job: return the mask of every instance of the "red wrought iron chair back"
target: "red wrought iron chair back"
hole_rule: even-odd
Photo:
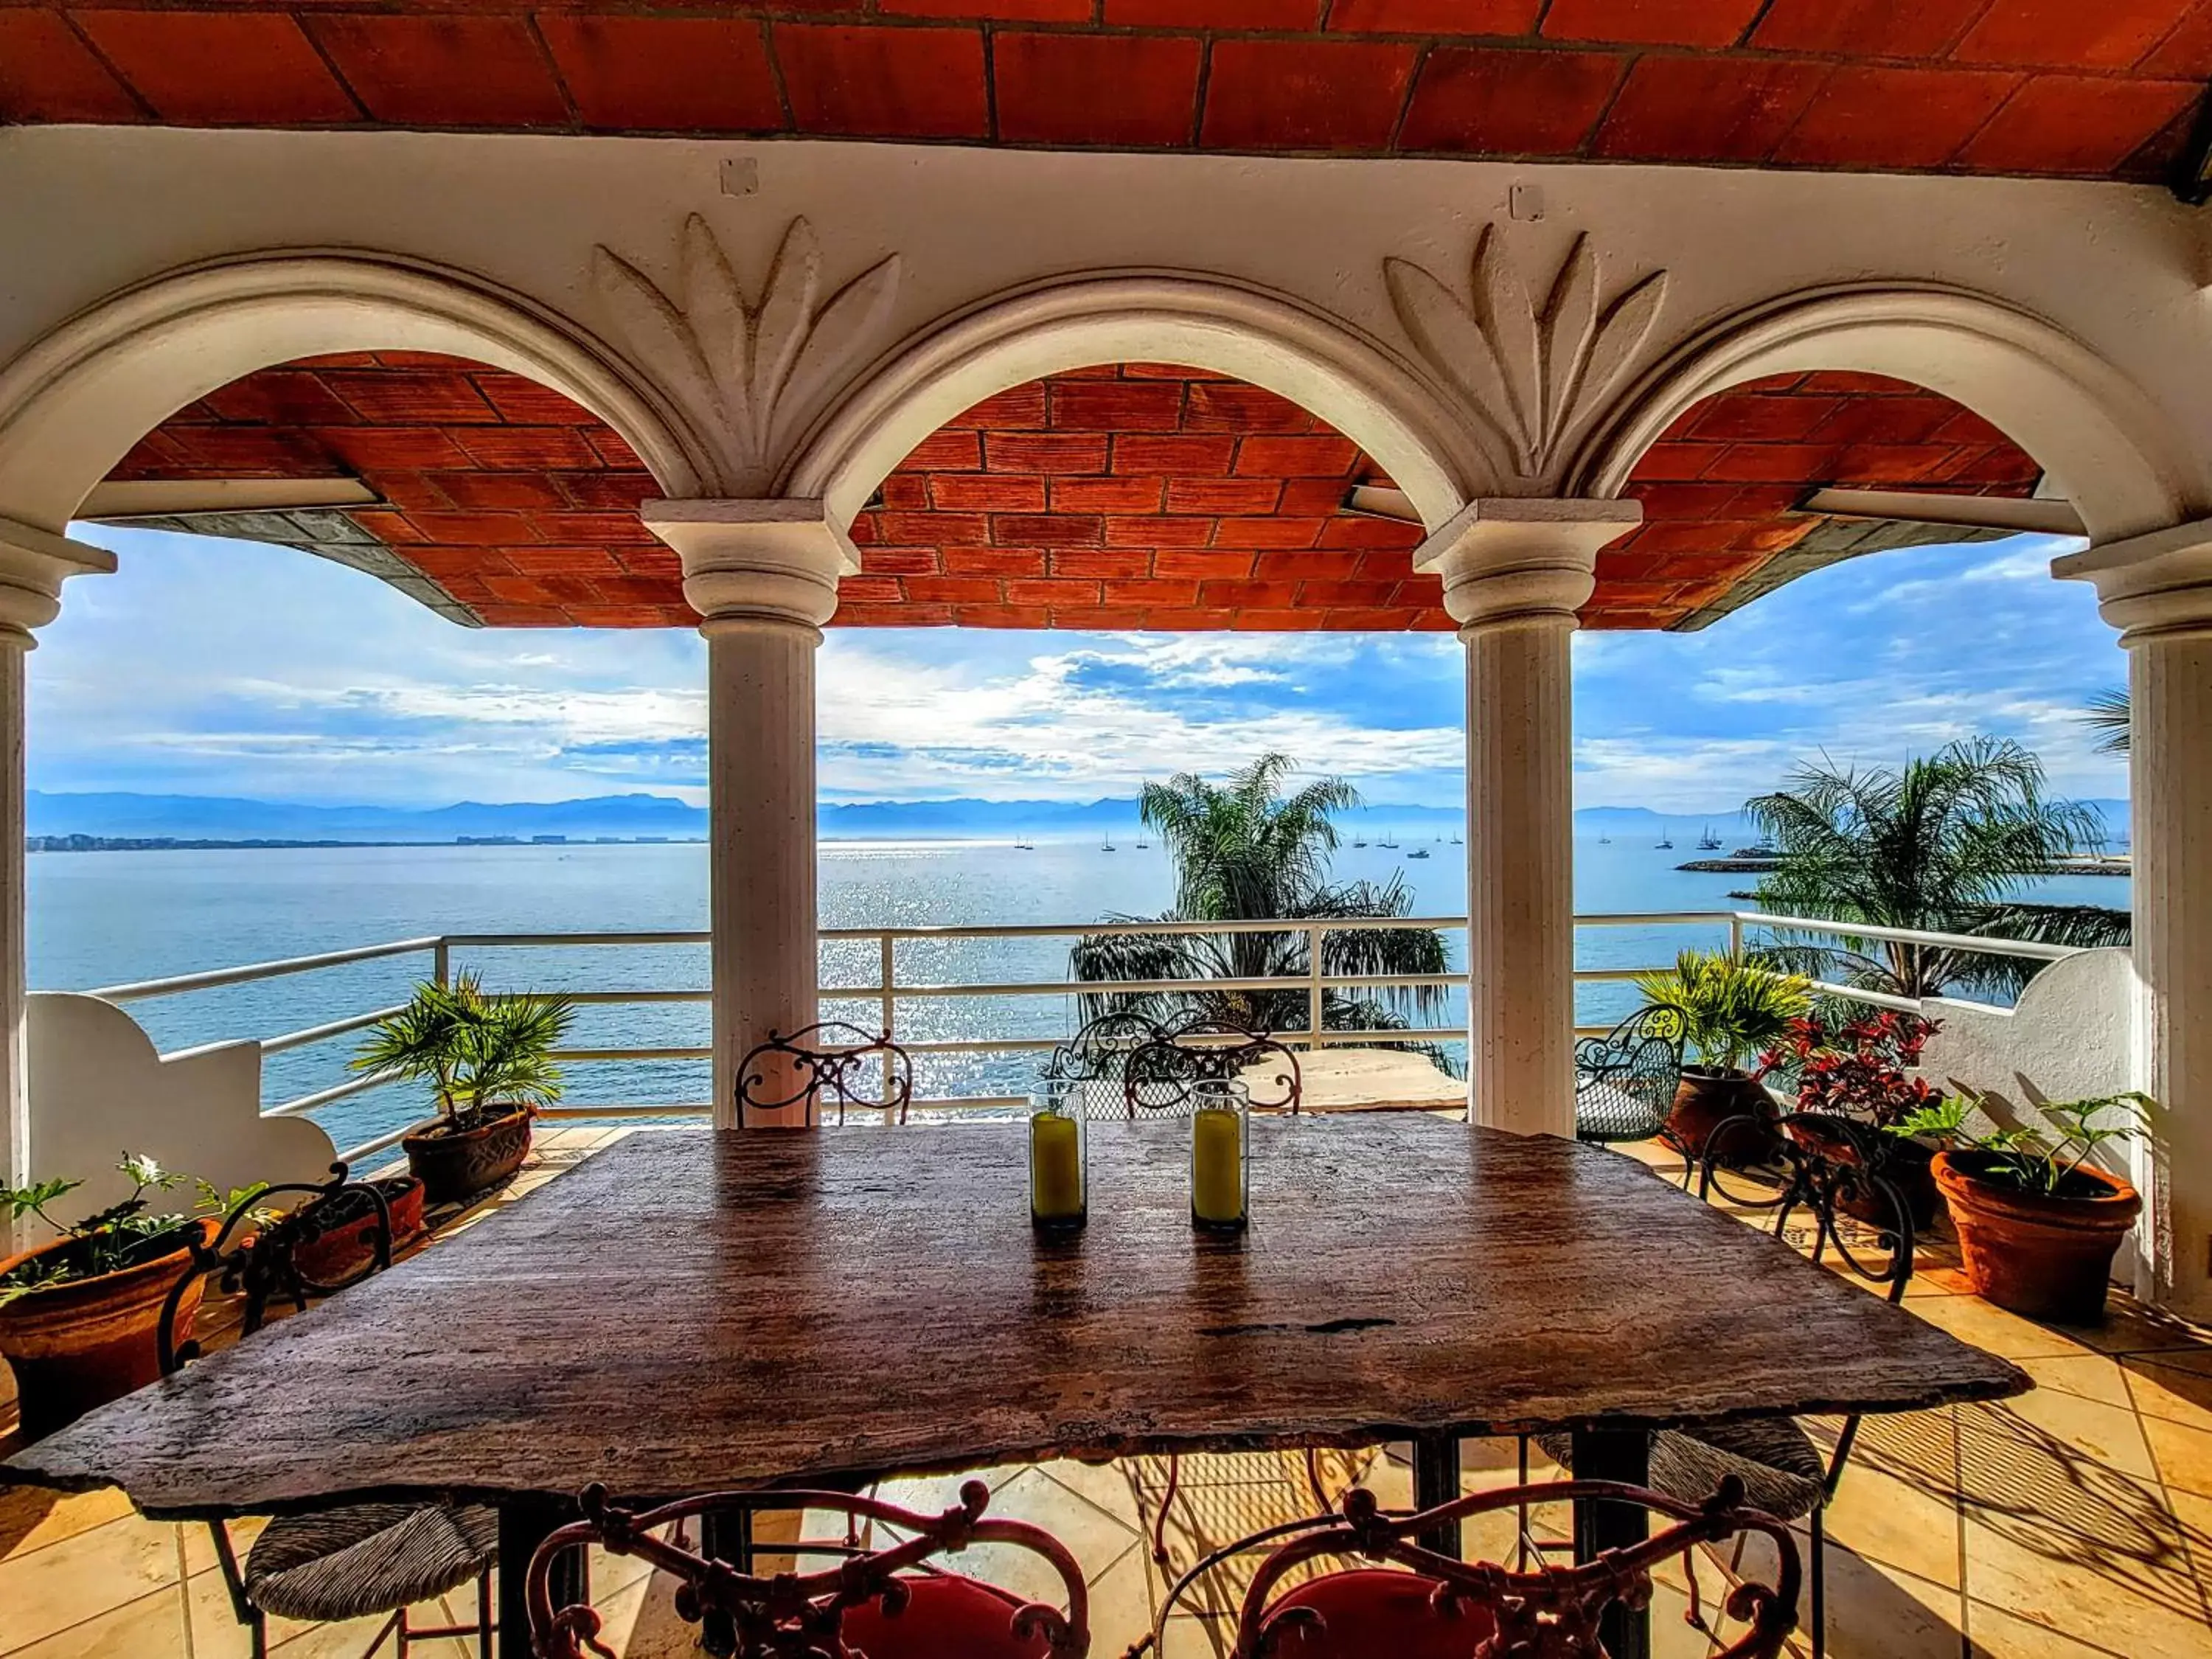
[[[1610,1605],[1648,1606],[1654,1565],[1704,1546],[1756,1533],[1771,1540],[1777,1554],[1773,1584],[1745,1580],[1730,1589],[1725,1610],[1747,1629],[1713,1659],[1776,1659],[1796,1624],[1802,1570],[1787,1525],[1744,1504],[1741,1484],[1730,1480],[1702,1505],[1686,1504],[1644,1488],[1604,1481],[1555,1482],[1478,1493],[1419,1513],[1384,1512],[1364,1488],[1347,1493],[1339,1515],[1285,1523],[1212,1552],[1184,1574],[1158,1607],[1152,1647],[1157,1654],[1166,1621],[1193,1583],[1231,1557],[1270,1546],[1243,1601],[1232,1659],[1334,1659],[1378,1652],[1413,1659],[1431,1651],[1465,1653],[1483,1659],[1607,1659],[1598,1635],[1600,1617]],[[1640,1507],[1672,1522],[1640,1543],[1605,1552],[1587,1563],[1517,1571],[1498,1564],[1464,1562],[1422,1547],[1416,1540],[1426,1530],[1486,1513],[1532,1504],[1598,1500]],[[1357,1559],[1363,1566],[1285,1588],[1299,1568],[1329,1558]]]
[[[909,1054],[889,1037],[844,1022],[821,1022],[788,1036],[771,1031],[769,1038],[747,1053],[738,1067],[736,1103],[738,1127],[748,1127],[750,1115],[804,1107],[805,1126],[812,1127],[819,1121],[823,1097],[836,1101],[836,1123],[842,1125],[848,1106],[893,1112],[899,1125],[906,1124],[915,1085]]]
[[[1082,1568],[1052,1534],[1024,1522],[985,1519],[989,1494],[984,1482],[969,1480],[958,1504],[932,1517],[862,1496],[826,1491],[704,1493],[639,1511],[614,1505],[596,1484],[580,1495],[583,1519],[556,1529],[539,1547],[530,1563],[525,1588],[535,1659],[615,1659],[598,1638],[601,1622],[590,1606],[552,1606],[552,1565],[561,1552],[594,1543],[616,1554],[634,1555],[678,1580],[675,1611],[690,1623],[718,1614],[735,1631],[735,1659],[899,1659],[899,1656],[958,1652],[965,1659],[1083,1659],[1089,1648],[1089,1609]],[[815,1510],[845,1518],[842,1539],[759,1545],[767,1554],[830,1557],[832,1564],[814,1571],[757,1575],[655,1535],[655,1529],[688,1518]],[[940,1571],[932,1563],[973,1545],[1007,1545],[1040,1555],[1062,1582],[1066,1610]],[[887,1548],[868,1551],[854,1541],[863,1522],[881,1522],[908,1536]],[[847,1644],[857,1628],[865,1632],[866,1646]]]

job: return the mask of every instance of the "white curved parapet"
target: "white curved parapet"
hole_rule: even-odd
[[[79,1176],[85,1182],[56,1211],[64,1221],[126,1198],[131,1188],[114,1167],[125,1152],[151,1156],[164,1167],[207,1180],[224,1191],[250,1184],[324,1179],[337,1152],[326,1132],[307,1117],[266,1117],[261,1111],[261,1048],[253,1040],[226,1042],[163,1056],[132,1016],[102,998],[78,993],[39,993],[27,999],[27,1044],[32,1170],[35,1177]],[[193,1194],[180,1188],[171,1195],[178,1209],[190,1208]]]

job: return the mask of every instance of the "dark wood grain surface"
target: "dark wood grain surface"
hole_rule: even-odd
[[[69,1486],[118,1484],[148,1513],[179,1517],[263,1511],[354,1495],[570,1493],[591,1479],[639,1496],[1081,1455],[1370,1443],[1429,1430],[1480,1435],[1548,1426],[1656,1426],[1736,1415],[1917,1407],[2024,1390],[2021,1371],[1863,1292],[1609,1152],[1411,1117],[1255,1122],[1254,1226],[1241,1241],[1195,1240],[1188,1225],[1184,1123],[1095,1126],[1092,1220],[1078,1243],[1039,1244],[1028,1224],[1024,1136],[990,1127],[716,1135],[708,1131],[638,1132],[464,1234],[18,1454],[15,1475]]]

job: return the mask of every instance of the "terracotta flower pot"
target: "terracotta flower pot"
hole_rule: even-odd
[[[428,1204],[463,1203],[509,1179],[520,1168],[531,1146],[532,1111],[527,1106],[516,1106],[500,1116],[481,1119],[456,1132],[441,1120],[408,1134],[402,1142],[413,1174],[422,1181]]]
[[[1752,1117],[1771,1125],[1779,1118],[1778,1109],[1762,1085],[1741,1071],[1684,1066],[1666,1126],[1670,1135],[1689,1159],[1701,1158],[1714,1129],[1731,1119]],[[1768,1148],[1769,1139],[1740,1132],[1731,1135],[1721,1151],[1730,1165],[1759,1161]]]
[[[1922,1144],[1892,1135],[1857,1121],[1818,1113],[1793,1113],[1782,1121],[1782,1127],[1802,1147],[1836,1164],[1865,1168],[1891,1182],[1905,1205],[1916,1233],[1924,1233],[1933,1224],[1940,1198],[1931,1171],[1932,1150]],[[1895,1224],[1888,1203],[1871,1190],[1856,1190],[1839,1197],[1838,1206],[1847,1215],[1876,1227]]]
[[[2085,1164],[2069,1177],[2079,1192],[2048,1197],[2016,1191],[1984,1176],[1998,1162],[1990,1153],[1939,1152],[1933,1160],[1933,1175],[1949,1207],[1966,1273],[1976,1293],[1999,1307],[2032,1317],[2081,1324],[2096,1323],[2103,1316],[2112,1264],[2118,1247],[2142,1210],[2142,1197],[2129,1183]]]
[[[62,1428],[93,1409],[160,1380],[159,1323],[163,1303],[191,1265],[190,1246],[180,1244],[177,1249],[120,1271],[23,1293],[0,1307],[0,1347],[15,1376],[24,1436],[33,1441]],[[204,1288],[204,1277],[195,1274],[179,1302],[173,1335],[179,1343],[190,1336]],[[33,1260],[67,1249],[70,1242],[62,1239],[0,1262],[0,1275]],[[211,1239],[216,1223],[210,1219],[197,1223],[203,1242]]]
[[[295,1265],[311,1285],[335,1285],[367,1267],[374,1255],[377,1219],[373,1204],[363,1194],[346,1194],[339,1200],[315,1200],[316,1206],[339,1201],[349,1204],[348,1218],[335,1219],[313,1237],[300,1243],[294,1254]],[[422,1231],[426,1191],[422,1181],[411,1174],[373,1182],[385,1194],[389,1211],[392,1249],[397,1252]]]

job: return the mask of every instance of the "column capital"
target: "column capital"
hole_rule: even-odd
[[[798,499],[659,499],[646,501],[640,511],[647,528],[678,554],[686,601],[702,617],[702,631],[713,632],[717,627],[779,624],[817,629],[835,613],[839,578],[859,570],[858,555],[844,530],[831,519],[823,501]]]
[[[0,516],[0,644],[27,650],[34,647],[33,631],[52,621],[58,613],[61,582],[75,574],[113,573],[118,564],[114,555],[107,550]]]
[[[2120,645],[2127,647],[2157,639],[2212,636],[2212,518],[2187,522],[2122,540],[2103,544],[2053,560],[2051,571],[2057,578],[2088,580],[2094,585],[2104,619],[2120,632]]]
[[[1594,589],[1596,551],[1642,521],[1642,506],[1632,500],[1482,498],[1471,501],[1425,539],[1414,553],[1413,568],[1441,577],[1445,608],[1464,630],[1509,625],[1574,627],[1577,612]]]

